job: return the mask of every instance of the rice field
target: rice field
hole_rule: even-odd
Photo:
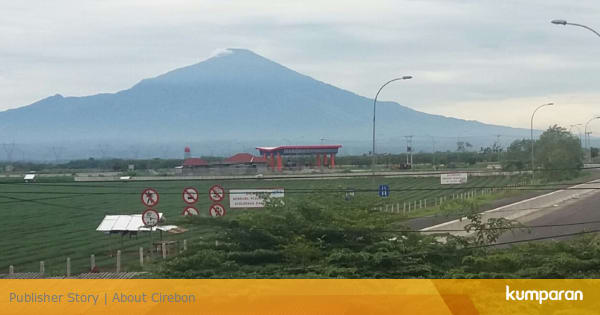
[[[186,205],[182,199],[182,188],[193,186],[201,193],[196,207],[202,216],[208,216],[208,209],[211,204],[207,194],[211,185],[220,184],[226,190],[252,188],[285,188],[285,202],[302,202],[309,198],[326,206],[350,204],[354,202],[376,206],[447,196],[471,190],[475,187],[496,187],[521,182],[523,178],[516,176],[490,176],[486,177],[470,177],[468,183],[463,185],[440,185],[438,177],[363,178],[333,179],[298,179],[272,180],[264,179],[208,181],[86,182],[55,181],[46,178],[45,182],[27,183],[12,181],[0,181],[0,213],[2,219],[0,245],[0,273],[8,272],[9,265],[13,265],[15,272],[38,272],[40,261],[45,262],[45,271],[49,274],[64,274],[66,257],[71,259],[72,273],[89,272],[90,255],[94,254],[99,271],[114,271],[116,259],[115,254],[117,249],[122,251],[122,271],[140,271],[138,251],[139,247],[144,247],[146,261],[160,259],[160,253],[155,252],[152,243],[161,239],[175,242],[180,249],[184,238],[189,243],[210,240],[219,230],[196,227],[180,214]],[[160,195],[160,202],[155,208],[164,214],[167,223],[185,227],[188,231],[182,234],[158,233],[140,233],[136,236],[109,235],[95,230],[106,214],[138,214],[144,210],[140,197],[142,190],[148,187],[156,189]],[[391,190],[389,198],[380,198],[377,191],[379,184],[388,184]],[[259,209],[249,210],[229,209],[227,197],[223,203],[227,210],[226,220],[242,211],[260,211]],[[345,201],[345,192],[350,189],[356,192],[352,200]]]

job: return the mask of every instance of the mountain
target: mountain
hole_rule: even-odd
[[[116,147],[124,148],[136,144],[156,147],[155,156],[159,146],[170,146],[193,143],[198,143],[196,153],[210,154],[210,146],[222,146],[219,152],[248,150],[256,146],[318,143],[322,137],[344,145],[347,153],[368,152],[371,138],[373,100],[308,77],[245,49],[229,49],[223,53],[199,63],[171,71],[153,78],[145,79],[128,89],[116,93],[77,97],[51,96],[27,106],[0,112],[0,142],[13,141],[24,145],[35,144],[53,148],[58,145],[65,145],[72,151],[82,152],[80,157],[88,157],[93,148],[75,150],[82,147],[112,146],[111,156],[118,155]],[[423,113],[395,103],[378,101],[377,118],[379,152],[400,151],[404,144],[404,135],[431,136],[438,137],[436,143],[440,149],[446,144],[456,147],[457,136],[476,145],[480,142],[489,145],[496,139],[493,135],[499,134],[511,137],[526,137],[529,130],[512,128]],[[431,140],[424,138],[414,144],[416,149],[431,150]]]

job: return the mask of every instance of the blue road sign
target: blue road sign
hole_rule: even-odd
[[[379,188],[379,196],[382,197],[389,197],[390,191],[389,185],[380,185]]]

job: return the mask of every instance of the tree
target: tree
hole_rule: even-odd
[[[564,128],[557,125],[552,126],[541,135],[535,146],[536,163],[543,168],[541,173],[546,180],[562,180],[574,178],[579,175],[579,170],[583,165],[583,153],[579,139]]]
[[[466,216],[470,222],[464,228],[466,232],[473,232],[473,237],[472,242],[476,245],[486,245],[495,243],[503,233],[509,231],[513,232],[514,229],[518,228],[525,229],[525,226],[517,221],[512,219],[501,218],[489,218],[485,223],[482,219],[482,213],[473,212]]]
[[[531,156],[531,140],[522,139],[513,141],[509,147],[507,148],[505,158],[503,162],[503,169],[508,170],[521,170],[526,169],[530,160]]]
[[[579,168],[583,167],[583,153],[579,139],[564,128],[556,125],[552,126],[541,135],[539,140],[534,142],[535,157],[537,166],[542,169],[542,175],[547,180],[560,180],[573,178],[577,176],[579,172]],[[525,170],[530,166],[531,160],[531,140],[523,139],[513,141],[506,151],[505,159],[502,163],[505,170]]]

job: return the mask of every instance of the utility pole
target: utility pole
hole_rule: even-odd
[[[500,139],[501,135],[499,134],[497,134],[496,137],[497,138],[495,144],[495,149],[497,150],[498,154],[498,163],[500,163],[501,157],[501,152]]]
[[[56,164],[57,162],[57,165],[62,157],[62,153],[64,149],[64,147],[57,147],[53,146],[52,148],[52,152],[54,156]]]
[[[586,155],[588,162],[591,162],[591,142],[590,140],[592,132],[591,131],[587,131],[589,132],[586,132],[586,146],[587,150]]]
[[[13,158],[13,154],[15,147],[15,143],[13,142],[11,143],[3,143],[3,148],[6,154],[7,160],[7,161],[11,162]]]
[[[591,146],[590,135],[592,134],[591,129],[588,133],[588,126],[590,122],[596,119],[600,119],[600,115],[597,115],[589,119],[585,125],[584,133],[585,135],[585,140],[586,148],[588,149],[589,153],[588,158],[589,156],[588,161],[591,161]]]
[[[412,151],[413,153],[412,141],[413,135],[407,135],[409,136],[405,136],[407,143],[407,165],[410,165],[410,169],[413,169],[413,156]],[[409,159],[409,155],[410,157],[410,162]]]
[[[435,138],[432,136],[430,136],[432,141],[432,166],[435,170],[436,167],[435,166],[435,152],[436,154],[435,145]]]

